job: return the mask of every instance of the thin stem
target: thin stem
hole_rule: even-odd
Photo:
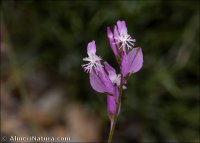
[[[116,109],[114,117],[111,119],[111,126],[108,139],[108,143],[111,143],[112,141],[113,136],[115,128],[118,115],[119,108],[120,106],[122,93],[123,81],[123,77],[121,77],[121,79],[119,91],[119,95],[116,105]]]

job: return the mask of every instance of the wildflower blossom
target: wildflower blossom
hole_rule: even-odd
[[[108,141],[112,140],[112,135],[116,121],[118,115],[119,115],[121,108],[121,102],[122,90],[126,89],[127,81],[130,75],[137,72],[142,68],[143,64],[143,56],[142,49],[138,47],[134,49],[134,43],[136,40],[131,37],[128,33],[125,21],[120,21],[120,19],[114,27],[113,34],[109,26],[107,29],[107,36],[112,50],[117,59],[117,61],[120,67],[120,71],[119,75],[114,68],[109,64],[105,60],[104,67],[101,63],[102,59],[96,55],[96,48],[95,41],[90,42],[87,47],[87,51],[88,57],[82,59],[88,63],[82,65],[85,72],[89,73],[90,83],[93,89],[98,92],[107,95],[107,109],[108,113],[111,123],[111,130],[109,135],[109,139]]]
[[[119,34],[114,37],[114,38],[116,42],[116,44],[120,43],[122,45],[118,48],[120,49],[123,48],[124,52],[125,50],[126,45],[128,49],[132,49],[133,45],[134,47],[134,43],[136,40],[131,37],[127,32],[127,29],[125,21],[117,21],[117,26],[119,33]]]
[[[102,67],[101,63],[100,62],[102,59],[98,56],[96,54],[96,48],[95,41],[93,41],[89,43],[87,47],[87,51],[88,57],[83,58],[83,61],[87,61],[88,62],[87,64],[83,64],[82,66],[87,73],[93,73],[95,71],[99,71]]]
[[[106,93],[110,95],[114,95],[114,86],[112,82],[106,73],[103,67],[100,62],[102,59],[98,56],[96,54],[96,48],[95,41],[91,41],[93,42],[88,43],[87,50],[88,57],[84,58],[83,57],[83,61],[87,61],[88,62],[87,64],[83,64],[82,67],[84,68],[85,72],[89,73],[90,77],[90,82],[93,89],[98,92],[102,93]]]

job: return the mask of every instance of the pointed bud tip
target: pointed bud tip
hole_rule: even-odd
[[[96,53],[96,47],[95,40],[94,40],[90,42],[89,41],[87,48],[87,52],[90,57],[91,55]]]
[[[89,46],[90,45],[95,44],[95,40],[93,40],[89,42],[88,45]]]

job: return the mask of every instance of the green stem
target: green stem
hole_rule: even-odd
[[[113,136],[116,124],[118,116],[118,112],[121,101],[122,92],[123,82],[123,77],[121,77],[121,79],[119,91],[119,95],[118,99],[116,103],[116,111],[114,117],[113,115],[113,119],[111,116],[111,125],[108,139],[108,143],[111,143],[112,141]]]

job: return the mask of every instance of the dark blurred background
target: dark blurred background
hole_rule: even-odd
[[[3,0],[1,3],[1,46],[0,50],[1,60],[1,135],[8,137],[12,135],[23,136],[37,135],[40,136],[64,136],[71,137],[71,141],[94,141],[103,142],[107,140],[109,129],[109,120],[107,115],[106,102],[106,96],[95,92],[90,86],[88,74],[84,73],[81,64],[83,64],[82,58],[87,56],[86,49],[88,41],[96,40],[97,52],[101,57],[112,65],[117,68],[117,63],[109,45],[106,33],[106,27],[109,26],[113,27],[117,20],[125,20],[126,22],[129,34],[137,40],[136,45],[142,47],[144,58],[144,65],[141,71],[133,75],[129,80],[123,98],[122,108],[114,135],[114,140],[122,142],[137,142],[135,143],[161,142],[166,143],[199,142],[200,117],[199,112],[199,80],[200,76],[199,67],[199,1],[162,1],[158,0],[154,1],[113,1],[109,2],[105,1],[66,1],[62,0],[56,1],[50,0],[42,1],[26,0],[22,1],[8,0]]]

